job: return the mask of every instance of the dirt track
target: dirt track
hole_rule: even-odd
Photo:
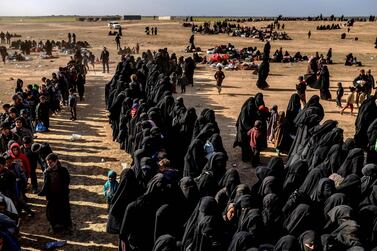
[[[61,238],[69,241],[63,250],[115,250],[117,245],[116,237],[104,233],[106,222],[106,204],[102,194],[102,185],[106,180],[107,170],[114,169],[120,173],[120,162],[130,162],[129,157],[119,149],[118,145],[110,140],[111,135],[104,108],[104,86],[112,75],[98,73],[98,65],[96,73],[90,72],[87,78],[86,100],[78,106],[78,121],[72,123],[66,110],[52,118],[51,132],[38,135],[38,141],[49,142],[71,172],[71,193],[72,215],[76,230],[72,236]],[[232,148],[235,132],[235,123],[241,106],[248,97],[256,94],[259,90],[255,87],[256,77],[248,71],[225,72],[226,76],[222,96],[217,94],[213,78],[214,70],[200,64],[196,72],[194,88],[187,88],[187,93],[183,95],[186,105],[195,107],[198,114],[205,106],[215,110],[224,143],[230,157],[228,165],[236,164],[241,172],[243,181],[251,183],[255,172],[250,166],[239,161],[241,151]],[[377,72],[376,51],[373,47],[377,25],[368,23],[356,24],[349,37],[359,36],[359,41],[339,39],[341,31],[326,31],[318,32],[314,29],[319,23],[306,23],[288,22],[285,28],[294,41],[276,41],[272,43],[272,52],[281,46],[292,54],[299,50],[304,54],[312,53],[316,51],[325,54],[331,45],[333,51],[335,64],[329,67],[331,76],[331,91],[334,98],[336,82],[342,81],[346,88],[356,75],[359,68],[343,66],[344,55],[352,51],[373,72]],[[119,59],[115,55],[113,38],[105,35],[108,31],[105,23],[69,23],[37,24],[22,23],[1,25],[1,29],[21,33],[24,40],[28,37],[35,39],[65,39],[66,33],[74,31],[78,36],[78,40],[86,40],[93,46],[93,50],[98,57],[103,44],[110,48],[112,62]],[[150,49],[155,50],[161,47],[168,47],[171,52],[184,55],[182,51],[186,44],[191,30],[185,29],[175,22],[148,22],[126,24],[124,43],[132,47],[137,41],[141,43],[142,50]],[[39,59],[37,54],[33,54],[34,61],[0,65],[1,100],[3,104],[9,100],[14,89],[14,81],[9,81],[10,77],[23,79],[25,83],[38,83],[42,76],[49,77],[53,71],[68,61],[68,56],[61,55],[53,61]],[[271,64],[271,73],[268,79],[272,89],[263,92],[268,107],[277,104],[281,110],[285,110],[289,97],[294,91],[297,76],[306,72],[307,63],[294,64]],[[35,219],[25,219],[21,228],[23,250],[41,250],[46,242],[60,238],[48,233],[48,226],[44,212],[45,208],[45,199],[32,195],[28,195],[31,199],[32,207],[36,212]],[[195,43],[205,50],[219,44],[233,43],[238,48],[249,46],[264,46],[260,42],[243,38],[233,38],[225,35],[213,36],[202,36],[198,35]],[[352,137],[354,129],[354,117],[346,115],[341,116],[334,102],[322,102],[326,111],[326,119],[336,119],[345,131],[345,137]],[[144,35],[144,26],[151,24],[158,26],[160,35],[153,37]],[[69,141],[72,133],[83,134],[83,140],[74,142]],[[262,154],[269,157],[275,154],[271,148]],[[309,44],[306,37],[309,28],[313,34]],[[308,90],[308,97],[319,92],[315,90]],[[39,182],[43,178],[39,172]]]

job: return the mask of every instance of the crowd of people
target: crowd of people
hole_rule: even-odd
[[[36,133],[49,132],[51,115],[60,112],[64,105],[70,110],[72,120],[77,119],[77,108],[78,98],[75,92],[79,92],[80,100],[83,100],[85,79],[85,68],[82,62],[82,55],[76,53],[73,59],[64,67],[60,67],[56,73],[52,73],[51,78],[43,77],[40,84],[30,84],[26,86],[20,78],[16,82],[16,86],[11,104],[3,104],[3,111],[0,115],[0,126],[1,132],[0,143],[0,241],[2,250],[10,250],[15,251],[20,250],[18,241],[19,235],[19,228],[23,222],[23,213],[32,218],[35,214],[28,203],[27,191],[46,197],[47,201],[46,214],[51,227],[49,232],[56,233],[70,233],[72,225],[70,213],[69,194],[69,174],[66,168],[62,167],[56,154],[52,150],[48,143],[38,143]],[[37,169],[39,165],[44,177],[43,187],[39,188],[37,178]]]
[[[121,172],[119,185],[114,181],[115,173],[111,172],[104,189],[109,205],[107,232],[119,236],[119,250],[259,250],[360,250],[370,250],[376,246],[375,230],[377,222],[375,185],[377,178],[377,152],[375,147],[377,136],[377,115],[376,96],[370,96],[361,103],[355,125],[357,130],[354,138],[344,140],[342,130],[336,121],[330,120],[321,123],[325,114],[318,95],[314,95],[302,106],[300,94],[293,94],[284,113],[275,106],[268,110],[261,93],[249,98],[242,107],[236,124],[237,133],[234,145],[242,148],[242,161],[251,162],[256,168],[258,182],[251,187],[241,183],[238,171],[233,168],[227,168],[227,153],[224,147],[214,111],[205,107],[198,116],[194,108],[186,107],[182,98],[173,98],[174,86],[169,76],[173,72],[156,55],[151,57],[146,56],[136,62],[132,57],[125,57],[118,65],[114,77],[106,86],[106,103],[113,132],[113,139],[133,157],[132,165]],[[266,166],[261,166],[260,154],[267,146],[268,140],[274,143],[279,154],[287,154],[288,161],[285,166],[281,157],[272,157]]]
[[[8,30],[5,34],[2,30],[0,33],[0,43],[2,44],[6,43],[4,44],[11,44],[11,41],[12,37],[20,37],[20,35],[8,33],[10,32]]]
[[[211,27],[211,22],[205,22],[201,25],[197,25],[193,24],[189,25],[186,23],[182,26],[187,27],[191,27],[192,33],[208,34],[212,35],[221,33],[228,34],[228,36],[239,37],[251,37],[259,39],[263,42],[265,39],[278,40],[291,40],[291,39],[286,32],[279,32],[276,30],[280,30],[280,23],[273,23],[268,25],[264,28],[258,29],[254,26],[252,27],[242,26],[238,23],[239,24],[235,24],[227,21],[220,22],[214,22]],[[284,30],[285,26],[283,23],[282,30]]]
[[[145,26],[145,34],[148,35],[158,35],[158,27],[151,27],[147,26],[146,28]]]
[[[330,25],[329,24],[327,25],[321,25],[317,26],[317,28],[315,29],[320,30],[334,30],[341,29],[341,28],[340,24],[334,24],[334,23]]]

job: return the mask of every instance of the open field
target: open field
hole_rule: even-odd
[[[102,187],[109,169],[121,170],[120,162],[130,162],[130,157],[120,151],[116,143],[111,142],[111,134],[104,108],[104,86],[111,78],[113,74],[103,74],[99,71],[100,65],[96,65],[98,71],[87,74],[86,100],[78,105],[78,121],[74,122],[69,121],[68,110],[52,118],[51,133],[38,135],[38,141],[50,143],[55,151],[60,155],[72,176],[71,192],[72,214],[75,225],[74,235],[64,238],[69,242],[63,250],[117,250],[117,238],[104,232],[106,224],[106,203],[102,195]],[[305,55],[313,55],[316,51],[325,55],[331,46],[333,50],[333,65],[329,65],[331,88],[331,94],[335,99],[336,83],[340,81],[347,88],[358,74],[359,68],[371,69],[373,74],[377,72],[377,51],[374,47],[377,31],[377,23],[356,23],[344,41],[339,38],[345,29],[333,31],[316,31],[315,27],[329,22],[292,22],[285,22],[285,30],[293,40],[289,41],[271,41],[271,53],[281,47],[292,55],[298,51]],[[249,71],[227,71],[222,94],[218,96],[213,77],[215,70],[205,65],[197,65],[194,88],[189,87],[183,96],[186,105],[195,107],[198,114],[205,106],[214,109],[224,143],[229,156],[228,166],[236,165],[239,169],[244,182],[252,183],[254,176],[254,169],[240,161],[240,150],[232,148],[235,132],[235,124],[240,108],[246,99],[260,91],[255,87],[256,77]],[[117,62],[120,57],[116,55],[114,37],[107,36],[108,30],[106,22],[74,22],[67,19],[62,20],[56,19],[24,20],[20,22],[0,18],[0,30],[22,35],[21,39],[48,40],[67,40],[67,32],[76,33],[78,40],[86,40],[92,45],[91,49],[98,57],[103,46],[109,47],[111,61]],[[165,47],[179,55],[190,56],[182,51],[188,44],[191,29],[182,27],[180,22],[144,20],[140,22],[132,21],[122,21],[124,34],[122,45],[133,47],[139,41],[142,51],[149,49],[154,50]],[[54,52],[59,58],[51,60],[42,60],[37,53],[32,54],[33,60],[26,62],[10,62],[5,65],[0,64],[0,103],[9,102],[15,87],[15,80],[21,77],[26,85],[30,83],[40,83],[41,76],[50,77],[52,72],[69,60],[69,56]],[[307,68],[307,62],[293,64],[271,63],[271,69],[268,81],[271,88],[262,92],[267,106],[278,105],[279,110],[285,110],[291,94],[295,92],[297,77],[304,74]],[[46,242],[63,237],[48,234],[48,226],[44,212],[46,203],[44,199],[30,194],[31,204],[36,213],[36,218],[24,220],[21,228],[23,250],[41,250]],[[231,43],[240,49],[244,47],[256,46],[262,51],[264,43],[248,38],[229,37],[225,35],[196,35],[196,44],[204,51],[217,45]],[[340,127],[344,129],[345,138],[354,136],[354,117],[347,115],[341,116],[334,101],[322,101],[326,114],[325,119],[333,119],[339,121]],[[366,66],[360,67],[344,67],[344,56],[351,52]],[[145,26],[158,26],[159,36],[145,36],[144,31]],[[83,135],[83,141],[72,142],[68,140],[73,132]],[[263,157],[276,156],[272,148],[262,153]],[[318,90],[308,89],[307,98],[314,94],[319,94]],[[243,24],[259,27],[265,26],[269,23],[259,22],[254,24]],[[309,29],[312,33],[312,38],[308,40],[306,35]],[[116,63],[110,65],[110,72],[114,73]],[[43,178],[39,172],[39,182]],[[354,41],[355,36],[360,41]]]

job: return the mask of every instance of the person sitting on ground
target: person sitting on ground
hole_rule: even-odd
[[[346,58],[345,65],[348,66],[352,66],[353,65],[353,61],[354,59],[352,53],[351,53],[347,55]]]
[[[285,51],[285,53],[283,57],[283,63],[288,63],[292,61],[291,58],[291,57],[288,51]]]

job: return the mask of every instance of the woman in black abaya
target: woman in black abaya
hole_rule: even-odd
[[[236,123],[237,132],[235,141],[233,147],[237,147],[237,146],[241,147],[242,153],[242,161],[246,162],[251,160],[251,153],[252,153],[250,145],[250,139],[247,133],[254,125],[254,123],[258,118],[256,102],[254,97],[250,97],[250,98],[246,100],[242,107]]]
[[[321,99],[326,100],[330,100],[331,98],[331,94],[329,90],[330,84],[329,73],[328,68],[327,66],[323,66],[320,72],[319,80],[318,80],[320,83],[320,93]]]

